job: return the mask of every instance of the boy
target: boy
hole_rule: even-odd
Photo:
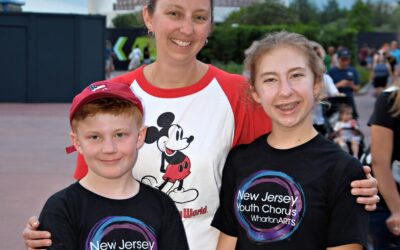
[[[188,249],[187,241],[178,210],[172,200],[166,195],[159,191],[138,182],[132,175],[132,169],[136,159],[138,149],[143,145],[146,131],[142,124],[143,107],[141,103],[127,85],[102,81],[90,85],[74,98],[70,111],[70,121],[72,130],[70,137],[73,144],[67,151],[77,150],[82,154],[88,165],[89,172],[83,179],[58,192],[49,198],[40,214],[41,228],[52,232],[52,246],[48,249],[86,249],[90,250],[121,249]]]

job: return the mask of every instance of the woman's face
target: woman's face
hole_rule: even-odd
[[[211,30],[211,21],[212,17],[210,0],[158,0],[153,13],[150,13],[147,7],[144,8],[143,13],[145,23],[149,31],[154,32],[157,50],[157,60],[166,60],[166,62],[181,62],[185,64],[195,60],[198,53],[204,45],[207,38]]]
[[[270,117],[273,123],[274,128],[278,127],[286,129],[312,126],[311,114],[315,101],[314,96],[320,91],[320,83],[315,83],[315,77],[308,63],[307,58],[302,51],[294,47],[288,46],[281,46],[272,49],[260,58],[255,74],[255,82],[253,94],[255,101],[261,104],[264,110]]]

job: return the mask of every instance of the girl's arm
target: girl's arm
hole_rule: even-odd
[[[359,244],[346,244],[348,245],[343,245],[335,247],[330,247],[326,249],[328,250],[361,250],[364,248]]]
[[[218,239],[217,249],[215,250],[234,250],[236,246],[237,238],[237,237],[230,236],[221,232],[220,231],[219,241]]]

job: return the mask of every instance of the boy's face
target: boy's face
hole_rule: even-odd
[[[82,154],[89,168],[89,174],[109,179],[114,179],[126,176],[132,177],[131,170],[136,159],[138,149],[143,145],[146,131],[146,129],[138,127],[136,117],[129,115],[116,115],[100,113],[93,116],[89,116],[76,124],[75,132],[71,132],[70,136],[73,143],[78,152]]]

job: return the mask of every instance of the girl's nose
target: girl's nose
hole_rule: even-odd
[[[289,80],[285,78],[285,79],[282,80],[280,84],[279,94],[282,96],[289,96],[291,95],[293,91],[292,86],[290,82],[291,81],[287,81]]]

